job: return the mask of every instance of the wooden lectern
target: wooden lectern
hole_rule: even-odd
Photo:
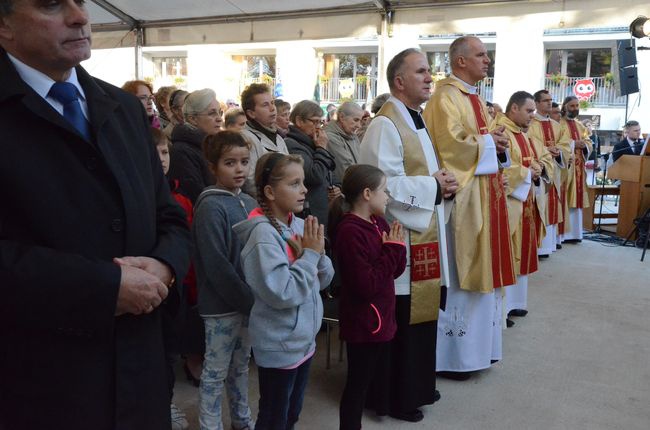
[[[613,179],[617,179],[621,180],[618,222],[616,232],[617,236],[624,238],[633,230],[634,226],[633,220],[642,215],[650,206],[650,156],[646,155],[641,156],[635,155],[622,155],[608,170],[608,178]]]

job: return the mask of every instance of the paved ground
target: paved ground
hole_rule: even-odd
[[[578,245],[568,245],[542,262],[540,271],[530,278],[529,303],[530,315],[516,319],[516,325],[504,333],[504,360],[466,382],[439,381],[442,401],[424,408],[425,420],[416,424],[403,423],[389,418],[379,419],[367,414],[364,418],[364,429],[408,429],[465,430],[552,429],[591,430],[604,429],[650,430],[650,254],[642,264],[639,249],[606,246],[600,243],[586,241]],[[334,357],[331,370],[325,370],[325,336],[321,333],[301,418],[296,429],[338,429],[338,403],[345,379],[345,362],[339,364]],[[193,429],[197,429],[197,389],[189,385],[180,371],[175,402],[188,414]],[[252,365],[250,385],[251,406],[255,415],[258,396],[256,373]],[[336,358],[339,343],[335,341],[332,348]]]

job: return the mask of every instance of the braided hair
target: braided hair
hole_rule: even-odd
[[[255,181],[257,193],[257,201],[264,214],[269,220],[272,225],[287,243],[297,258],[301,256],[303,251],[302,245],[291,237],[286,237],[278,221],[274,215],[268,203],[264,190],[267,185],[272,187],[278,182],[283,179],[285,167],[292,163],[303,165],[303,160],[300,156],[294,155],[288,155],[272,152],[263,155],[258,161],[255,170]]]

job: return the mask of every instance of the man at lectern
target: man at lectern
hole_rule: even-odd
[[[631,120],[624,125],[624,129],[626,133],[626,137],[616,144],[612,153],[614,163],[623,155],[641,155],[644,144],[644,141],[641,137],[641,130],[639,122]]]

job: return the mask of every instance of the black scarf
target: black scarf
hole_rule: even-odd
[[[277,132],[263,126],[253,119],[247,118],[247,124],[252,128],[262,133],[267,137],[274,143],[276,142]]]

